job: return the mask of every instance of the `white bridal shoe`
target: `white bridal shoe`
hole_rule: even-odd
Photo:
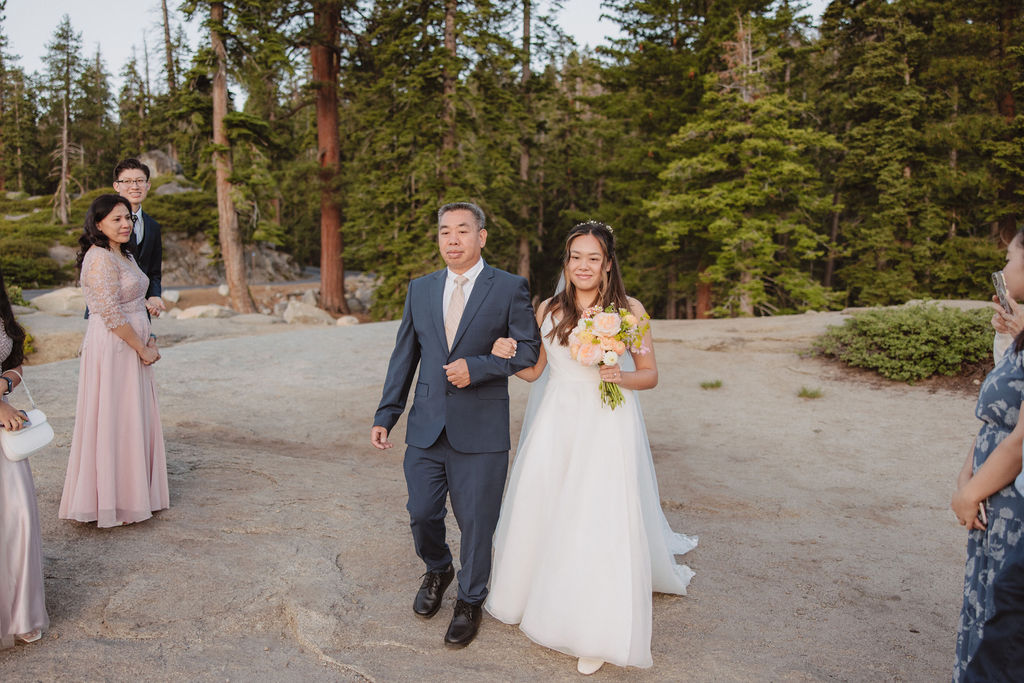
[[[589,657],[579,657],[577,668],[578,672],[585,675],[589,675],[594,673],[602,667],[605,662],[601,659]]]

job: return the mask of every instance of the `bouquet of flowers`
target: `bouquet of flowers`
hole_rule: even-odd
[[[602,310],[598,305],[585,310],[576,327],[569,337],[569,349],[572,358],[584,366],[616,365],[620,357],[628,349],[636,354],[645,354],[648,350],[643,344],[643,339],[649,328],[649,316],[645,314],[639,318],[626,309],[609,306]],[[602,404],[614,409],[624,401],[623,393],[617,384],[601,380],[599,387]]]

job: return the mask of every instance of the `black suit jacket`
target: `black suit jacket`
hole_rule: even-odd
[[[135,243],[134,234],[129,244],[129,248],[141,270],[149,277],[149,286],[146,293],[145,298],[162,295],[161,277],[162,273],[162,249],[161,226],[154,218],[140,209],[140,217],[143,222],[143,239],[140,245]]]

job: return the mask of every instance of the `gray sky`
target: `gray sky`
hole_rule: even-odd
[[[119,89],[119,73],[134,49],[141,66],[144,42],[150,51],[150,80],[159,88],[162,40],[162,19],[160,0],[8,0],[5,27],[9,42],[9,51],[20,56],[20,65],[28,72],[43,71],[42,57],[62,16],[67,14],[75,31],[81,32],[84,56],[93,57],[98,45],[107,70],[114,76],[115,92]],[[606,34],[615,32],[615,24],[599,21],[601,0],[566,0],[560,16],[562,26],[582,45],[595,46],[604,42]],[[829,0],[809,0],[809,13],[818,18]],[[193,48],[198,40],[199,24],[197,20],[189,29]],[[171,0],[172,25],[183,19],[172,11],[180,2]]]

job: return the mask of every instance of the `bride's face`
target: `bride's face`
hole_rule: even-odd
[[[569,246],[569,257],[566,269],[568,278],[578,291],[588,292],[597,290],[601,285],[603,272],[608,272],[612,266],[607,261],[600,241],[592,235],[584,234],[574,239]]]

